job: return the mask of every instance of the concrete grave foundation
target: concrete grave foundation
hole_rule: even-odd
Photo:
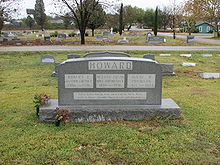
[[[180,107],[171,99],[162,99],[162,104],[160,105],[105,105],[86,105],[64,106],[59,106],[58,104],[58,100],[50,100],[48,105],[40,108],[39,117],[40,115],[40,121],[43,122],[53,122],[55,121],[55,117],[57,113],[56,107],[58,107],[58,106],[62,109],[68,109],[71,117],[68,121],[69,122],[89,122],[112,121],[116,121],[121,120],[134,121],[146,119],[151,119],[159,116],[162,117],[169,117],[174,119],[179,117],[180,115]]]

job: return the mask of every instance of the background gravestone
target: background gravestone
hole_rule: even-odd
[[[120,52],[91,52],[93,53],[88,53],[85,55],[83,56],[86,57],[130,57],[130,55],[126,53]]]
[[[174,68],[174,64],[168,63],[160,63],[161,67],[162,75],[165,76],[175,76]]]
[[[67,54],[67,59],[80,58],[80,55],[76,54],[69,54],[68,56]]]
[[[66,39],[67,35],[62,33],[60,34],[58,34],[57,38],[62,39]]]
[[[206,79],[219,78],[220,78],[220,73],[202,73],[198,75],[201,76],[199,77]]]
[[[212,54],[203,54],[200,56],[205,57],[212,57]]]
[[[171,54],[160,54],[161,57],[167,57],[171,56]]]
[[[103,40],[103,38],[104,40],[103,35],[98,35],[97,34],[96,39]]]
[[[152,37],[152,33],[150,32],[149,31],[146,35],[146,39],[148,42],[149,37]]]
[[[192,55],[190,54],[180,54],[181,57],[192,57]]]
[[[155,36],[150,36],[152,37],[148,37],[148,41],[146,42],[151,43],[165,43],[165,37]]]
[[[195,67],[196,65],[196,63],[187,63],[183,62],[181,65],[185,67]]]
[[[151,54],[144,54],[143,58],[155,60],[155,56]]]
[[[55,70],[56,71],[52,72],[51,77],[58,77],[58,68],[60,64],[59,62],[55,62],[55,64],[54,62]]]
[[[117,43],[120,44],[128,44],[129,42],[126,38],[125,36],[122,40],[118,40]]]
[[[55,59],[53,55],[43,55],[41,58],[41,64],[54,64],[55,63]]]
[[[187,36],[187,43],[194,43],[195,41],[195,37],[193,36]]]
[[[51,42],[51,37],[49,36],[44,36],[44,41],[47,42]]]

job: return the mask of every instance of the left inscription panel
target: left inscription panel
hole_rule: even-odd
[[[93,88],[93,74],[65,74],[65,88]]]

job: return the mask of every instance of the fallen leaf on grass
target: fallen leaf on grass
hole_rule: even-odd
[[[80,157],[76,155],[74,155],[69,159],[73,160],[74,159],[78,159]]]
[[[84,149],[84,148],[85,147],[81,146],[77,148],[75,148],[76,151],[80,151]]]

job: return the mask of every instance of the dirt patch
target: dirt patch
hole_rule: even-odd
[[[190,91],[190,95],[202,95],[207,93],[208,92],[204,89],[198,88],[191,88]]]

